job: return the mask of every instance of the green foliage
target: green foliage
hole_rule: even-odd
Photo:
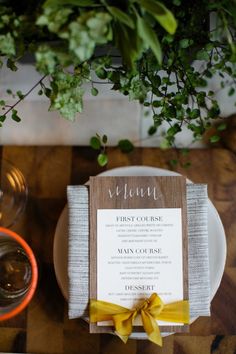
[[[167,138],[163,138],[163,139],[160,144],[160,146],[163,150],[168,149],[172,146],[171,145]]]
[[[12,37],[11,33],[8,32],[7,34],[0,35],[0,52],[4,55],[6,55],[10,57],[15,55],[16,54],[14,38]]]
[[[82,62],[89,59],[93,55],[96,45],[100,44],[104,44],[108,42],[112,39],[112,33],[111,29],[110,24],[112,18],[109,14],[104,12],[100,12],[90,11],[79,16],[77,20],[70,23],[67,31],[64,31],[60,34],[61,38],[68,39],[69,45],[69,50],[78,58],[79,62]]]
[[[95,150],[99,151],[98,155],[97,156],[97,161],[100,166],[103,167],[108,164],[108,157],[106,151],[106,145],[108,141],[108,139],[106,135],[101,136],[98,134],[96,134],[96,136],[91,137],[90,142],[90,146]]]
[[[96,79],[95,83],[90,74],[92,69],[102,83],[111,83],[111,88],[124,94],[131,100],[139,100],[153,116],[153,123],[148,132],[151,135],[158,133],[163,121],[169,125],[161,144],[164,149],[174,145],[175,137],[185,126],[191,130],[195,139],[199,139],[211,125],[213,120],[220,117],[220,109],[212,91],[207,89],[208,80],[221,76],[221,87],[226,88],[229,96],[235,95],[236,69],[236,47],[235,42],[236,5],[234,1],[224,0],[190,2],[186,0],[168,0],[164,2],[153,0],[130,0],[124,1],[102,0],[31,0],[23,3],[0,1],[0,57],[0,67],[4,62],[10,70],[17,71],[17,61],[29,52],[35,55],[36,68],[44,77],[37,83],[41,86],[38,93],[47,96],[50,102],[50,110],[58,110],[66,119],[74,120],[77,112],[81,112],[83,107],[83,83],[91,83],[91,95],[97,96],[99,92]],[[0,101],[0,105],[5,113],[0,117],[1,124],[6,118],[7,114],[11,112],[11,116],[16,122],[20,119],[14,107],[7,107],[4,101]],[[98,151],[102,156],[98,159],[102,165],[105,161],[107,137],[96,136],[99,142]],[[209,32],[209,19],[212,11],[219,17],[215,27]],[[18,91],[14,94],[9,89],[9,94],[20,102],[32,91],[24,94]],[[124,151],[131,151],[133,146],[124,139],[118,145]],[[44,84],[43,79],[47,75],[50,82],[47,88]],[[225,121],[217,127],[219,132],[225,129]],[[197,69],[193,64],[196,60],[202,63]],[[121,57],[118,65],[113,59],[117,56]],[[217,142],[217,133],[210,141]],[[102,54],[98,54],[97,49],[102,49]],[[93,138],[92,147],[97,146]]]
[[[72,63],[69,54],[64,52],[59,48],[52,48],[48,45],[44,44],[39,46],[37,52],[35,53],[36,61],[36,67],[38,71],[44,74],[54,74],[56,70],[57,72],[59,67],[67,67]]]
[[[98,93],[98,89],[94,87],[91,88],[91,93],[93,96],[97,96],[99,92]]]
[[[131,16],[126,14],[126,13],[122,11],[118,8],[113,6],[107,6],[107,9],[114,18],[116,20],[124,24],[132,29],[136,28],[133,20]]]
[[[215,143],[219,141],[220,140],[220,136],[216,135],[214,135],[210,137],[210,141],[211,143]]]
[[[50,110],[58,110],[66,119],[70,120],[74,120],[76,112],[82,112],[83,104],[82,98],[83,98],[84,91],[81,86],[83,81],[82,82],[81,77],[74,74],[70,74],[65,72],[59,71],[53,75],[51,83],[51,92],[50,97],[51,103]]]
[[[128,82],[124,79],[125,88],[128,90],[130,100],[138,100],[142,103],[145,99],[150,88],[149,83],[146,81],[142,80],[142,78],[138,75],[137,75],[133,77]]]
[[[98,164],[102,167],[104,167],[108,162],[108,158],[106,154],[104,153],[100,153],[97,158]]]
[[[59,8],[55,6],[48,5],[48,7],[44,6],[44,13],[40,16],[38,18],[36,22],[36,25],[41,26],[47,26],[49,31],[52,32],[57,33],[61,28],[68,20],[69,15],[73,12],[72,8]]]
[[[18,115],[18,114],[17,110],[13,109],[12,112],[11,116],[12,120],[17,121],[15,122],[20,122],[21,120],[21,119]]]
[[[221,123],[221,124],[217,126],[217,130],[219,131],[223,131],[227,128],[227,124],[225,123]]]
[[[90,141],[90,145],[93,149],[98,150],[100,150],[101,146],[101,142],[99,138],[96,136],[92,137],[91,137]]]
[[[148,133],[150,136],[154,135],[157,131],[157,127],[154,125],[150,127],[148,131]]]
[[[154,0],[137,0],[147,12],[151,14],[161,25],[168,33],[173,34],[175,33],[177,27],[177,23],[175,18],[171,12],[166,8],[164,4],[158,1]]]
[[[3,123],[5,121],[6,117],[6,115],[0,115],[0,122]],[[1,124],[1,126],[2,126],[2,125]]]
[[[110,25],[112,17],[106,12],[102,12],[88,11],[83,13],[69,22],[69,17],[73,12],[73,8],[61,7],[60,3],[56,6],[44,8],[44,13],[38,19],[36,23],[39,26],[46,26],[50,32],[58,34],[58,37],[64,39],[68,42],[68,46],[73,55],[78,58],[78,62],[83,62],[91,57],[97,44],[104,44],[112,39],[112,33]]]
[[[133,151],[134,147],[134,146],[130,140],[126,139],[123,139],[118,142],[118,146],[121,151],[125,153],[129,153]]]
[[[144,42],[146,42],[148,48],[151,48],[159,64],[161,64],[162,60],[162,53],[160,44],[158,38],[156,34],[149,24],[142,18],[139,16],[138,15],[137,24],[137,28],[139,36],[143,39]]]

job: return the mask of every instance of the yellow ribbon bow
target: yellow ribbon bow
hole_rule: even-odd
[[[140,306],[131,310],[127,308],[111,303],[103,301],[90,299],[90,323],[112,320],[114,324],[116,334],[126,343],[131,333],[134,320],[138,314],[141,314],[142,321],[144,329],[148,336],[148,339],[158,345],[162,346],[162,339],[158,325],[156,320],[171,322],[189,324],[189,303],[187,300],[179,301],[168,304],[164,304],[160,297],[154,292],[150,297],[143,302]]]

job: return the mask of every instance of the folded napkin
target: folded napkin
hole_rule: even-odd
[[[190,315],[192,319],[199,316],[210,316],[210,286],[209,265],[208,242],[208,207],[207,186],[202,184],[187,184],[187,208],[188,226],[189,248],[189,291]],[[88,316],[89,288],[89,204],[89,191],[87,186],[67,186],[67,192],[69,215],[69,231],[68,266],[69,288],[69,319]]]

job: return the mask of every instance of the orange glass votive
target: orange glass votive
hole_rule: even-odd
[[[24,239],[16,233],[6,228],[0,227],[0,321],[7,320],[17,315],[28,305],[34,294],[37,286],[38,276],[38,269],[36,260],[32,250]]]

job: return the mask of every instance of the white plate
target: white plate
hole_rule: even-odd
[[[211,301],[214,296],[220,284],[224,269],[226,258],[226,242],[224,230],[221,220],[217,211],[211,201],[209,199],[208,208],[208,224],[209,246],[210,277]],[[68,210],[66,205],[61,214],[56,227],[54,241],[53,258],[56,277],[60,288],[65,298],[68,299],[68,286],[67,265],[68,243]],[[145,166],[132,166],[128,167],[121,167],[106,171],[100,174],[104,176],[171,176],[178,175],[177,173],[167,170]]]

